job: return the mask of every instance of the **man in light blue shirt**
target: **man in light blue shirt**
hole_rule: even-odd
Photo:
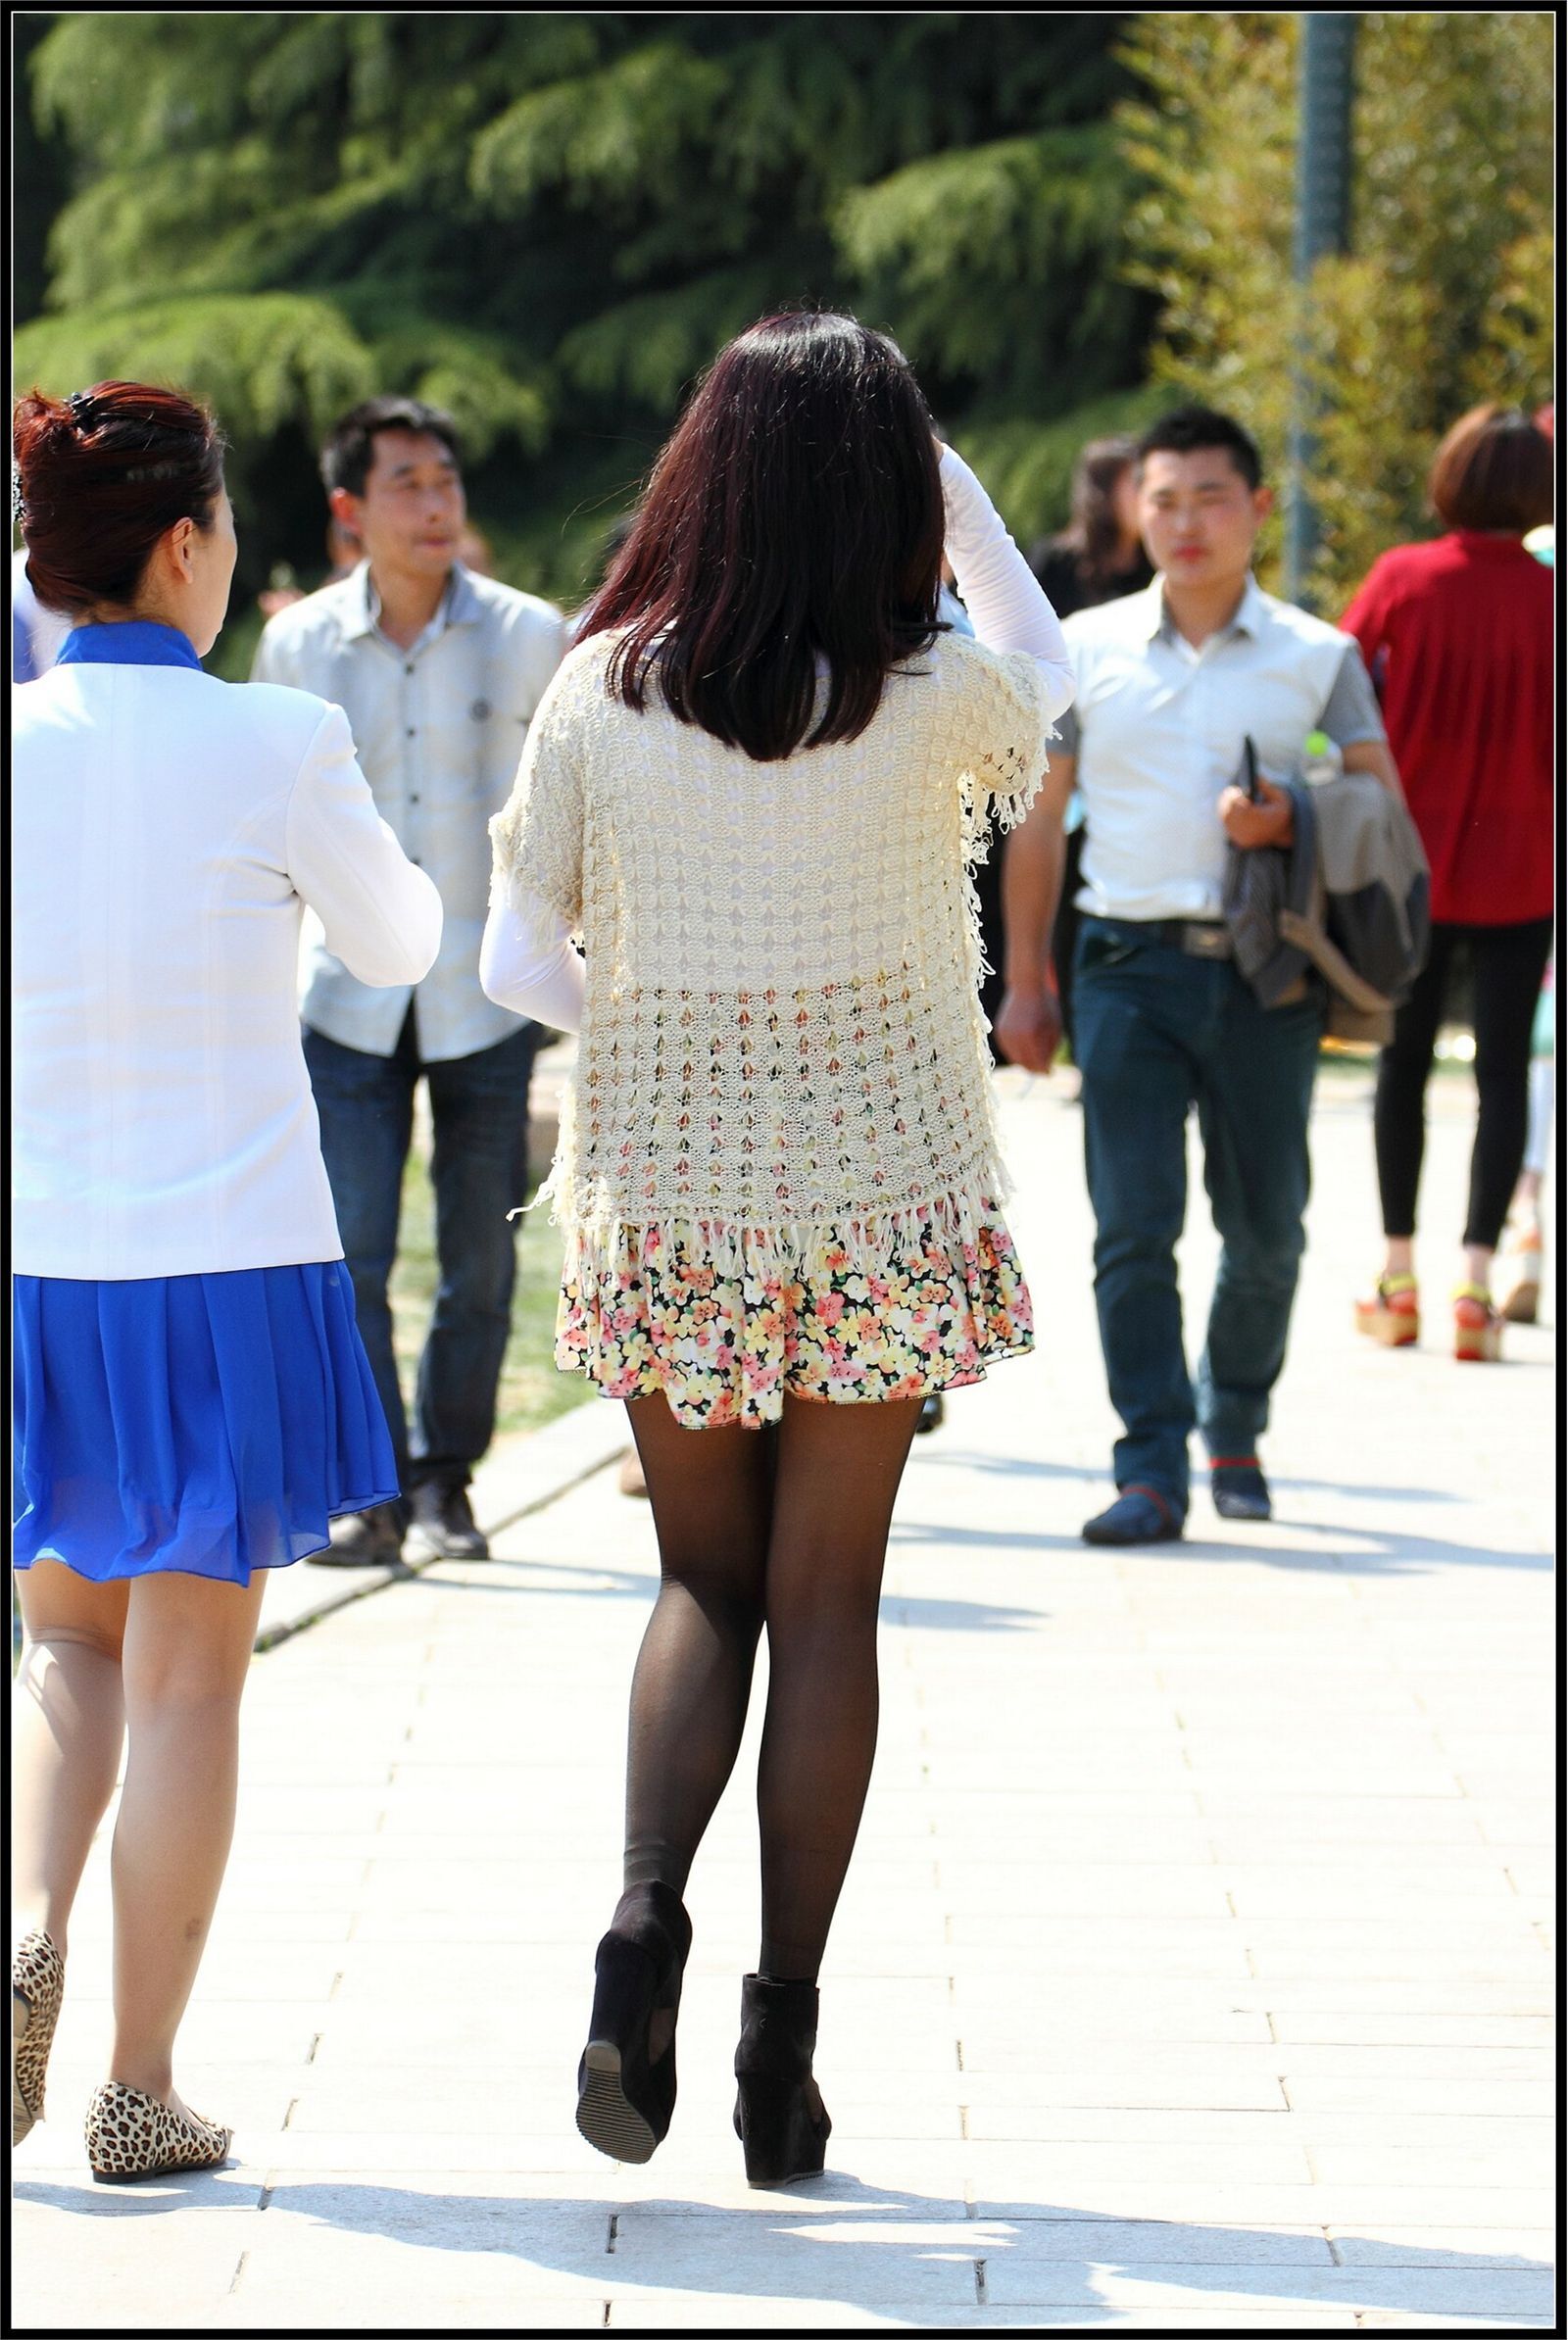
[[[549,604],[463,568],[456,556],[466,514],[457,437],[451,417],[415,400],[385,397],[363,403],[334,428],[321,457],[332,514],[358,534],[368,558],[346,577],[277,613],[264,630],[251,679],[305,688],[344,707],[380,814],[441,892],[445,923],[437,964],[418,987],[375,989],[360,984],[322,945],[314,951],[304,1001],[305,1048],[358,1316],[399,1454],[405,1502],[335,1523],[328,1560],[356,1563],[397,1555],[407,1531],[422,1553],[484,1555],[465,1489],[491,1438],[516,1265],[510,1211],[523,1201],[527,1152],[527,1095],[538,1027],[486,999],[477,977],[490,876],[489,819],[510,795],[530,720],[569,640],[565,619]],[[429,1091],[440,1281],[410,1423],[397,1379],[388,1292],[416,1083]]]

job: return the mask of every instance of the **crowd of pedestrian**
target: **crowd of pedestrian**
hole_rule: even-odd
[[[77,1883],[127,1752],[114,1849],[116,2042],[86,2121],[89,2164],[107,2181],[221,2162],[232,2134],[178,2097],[172,2054],[222,1877],[234,1816],[239,1696],[268,1571],[290,1563],[486,1554],[466,1489],[493,1433],[525,1190],[530,1071],[543,1030],[579,1036],[549,1192],[564,1240],[556,1358],[626,1407],[659,1544],[661,1584],[631,1683],[623,1891],[599,1945],[576,2120],[605,2154],[645,2162],[670,2122],[691,1866],[739,1753],[761,1638],[770,1663],[757,1781],[762,1924],[757,1971],[743,1977],[735,2121],[750,2179],[771,2185],[820,2169],[831,2124],[813,2071],[819,1966],[858,1833],[877,1737],[876,1619],[892,1510],[912,1438],[952,1389],[1033,1345],[1035,1307],[1006,1221],[992,1059],[1049,1074],[1066,1037],[1080,1085],[1101,1347],[1121,1433],[1090,1544],[1154,1543],[1183,1534],[1195,1428],[1223,1518],[1266,1521],[1273,1503],[1260,1453],[1301,1267],[1313,1085],[1333,999],[1383,1020],[1373,1148],[1388,1253],[1354,1324],[1394,1346],[1419,1338],[1413,1247],[1425,1085],[1458,973],[1469,981],[1479,1107],[1453,1354],[1494,1360],[1505,1315],[1535,1311],[1549,1103],[1553,826],[1549,431],[1515,411],[1479,408],[1444,439],[1430,480],[1439,537],[1386,554],[1336,625],[1261,589],[1253,555],[1272,504],[1258,447],[1234,417],[1197,406],[1083,451],[1068,528],[1026,561],[892,343],[850,317],[802,312],[765,319],[720,352],[671,436],[588,605],[574,618],[495,579],[467,522],[458,431],[436,408],[385,396],[343,416],[320,455],[334,574],[314,594],[276,583],[247,686],[202,671],[226,610],[237,549],[215,418],[177,394],[121,382],[16,405],[16,1572],[25,1635],[17,1695],[13,2136],[40,2118]],[[419,1084],[429,1102],[440,1281],[412,1393],[400,1385],[388,1299]],[[1188,1366],[1176,1267],[1194,1109],[1221,1253],[1197,1372]],[[1514,1288],[1494,1297],[1492,1263],[1512,1209]],[[303,912],[321,927],[298,989]]]

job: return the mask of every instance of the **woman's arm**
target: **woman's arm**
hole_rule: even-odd
[[[297,894],[320,918],[326,946],[359,980],[375,987],[416,983],[429,972],[439,950],[443,920],[441,897],[428,875],[409,860],[389,825],[378,816],[370,789],[357,762],[347,717],[339,707],[327,704],[295,781],[287,810],[285,851],[289,877]]]
[[[946,514],[946,552],[978,639],[992,649],[1026,652],[1037,659],[1048,681],[1051,719],[1071,703],[1074,691],[1073,671],[1061,626],[1051,605],[975,474],[951,447],[943,446],[940,464]]]
[[[584,959],[571,946],[569,921],[514,877],[491,907],[481,943],[479,972],[482,990],[494,1002],[562,1032],[577,1032],[581,1027],[585,987]]]

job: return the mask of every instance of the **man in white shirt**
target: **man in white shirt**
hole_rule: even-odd
[[[1088,825],[1075,970],[1075,1053],[1081,1070],[1087,1174],[1096,1216],[1096,1298],[1111,1397],[1125,1428],[1112,1458],[1118,1499],[1082,1529],[1088,1542],[1127,1545],[1181,1536],[1189,1502],[1189,1435],[1196,1424],[1208,1449],[1213,1499],[1223,1517],[1266,1520],[1272,1505],[1256,1450],[1283,1359],[1301,1252],[1309,1175],[1307,1124],[1323,1016],[1316,998],[1265,1011],[1233,963],[1221,903],[1227,851],[1289,842],[1290,799],[1264,776],[1255,803],[1239,784],[1249,738],[1262,775],[1290,776],[1310,731],[1323,730],[1342,750],[1346,766],[1399,786],[1357,645],[1327,623],[1261,592],[1250,572],[1253,542],[1271,504],[1252,440],[1231,418],[1195,407],[1164,417],[1139,442],[1139,520],[1156,575],[1150,589],[1066,619],[1078,689],[1039,800],[1009,843],[1004,876],[1006,991],[997,1019],[998,1040],[1012,1061],[1047,1072],[1060,1034],[1047,964],[1061,865],[1063,809],[1076,779]],[[1197,1105],[1208,1192],[1223,1246],[1196,1386],[1187,1366],[1174,1255],[1187,1205],[1186,1117]]]
[[[407,1531],[421,1552],[482,1557],[488,1547],[473,1522],[466,1487],[492,1435],[515,1272],[514,1232],[507,1214],[525,1198],[528,1084],[540,1027],[486,999],[477,975],[490,880],[489,817],[507,802],[532,715],[568,643],[566,620],[547,603],[466,569],[457,558],[466,512],[456,432],[450,416],[411,399],[376,398],[353,410],[329,435],[321,461],[332,515],[362,542],[367,557],[350,574],[275,614],[263,633],[251,679],[303,687],[344,707],[380,814],[441,893],[445,924],[437,964],[418,986],[370,990],[318,946],[303,1001],[304,1042],[345,1254],[354,1279],[358,1318],[398,1450],[405,1501],[335,1524],[330,1559],[352,1564],[397,1555]],[[397,1377],[388,1295],[416,1083],[425,1079],[431,1107],[439,1286],[410,1423]]]

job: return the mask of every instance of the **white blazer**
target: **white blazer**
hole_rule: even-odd
[[[13,819],[14,1272],[113,1281],[330,1260],[343,1256],[301,1044],[296,979],[304,905],[320,917],[329,948],[368,984],[417,983],[435,960],[443,922],[439,894],[377,814],[341,708],[280,686],[230,686],[185,665],[62,664],[15,692]]]

